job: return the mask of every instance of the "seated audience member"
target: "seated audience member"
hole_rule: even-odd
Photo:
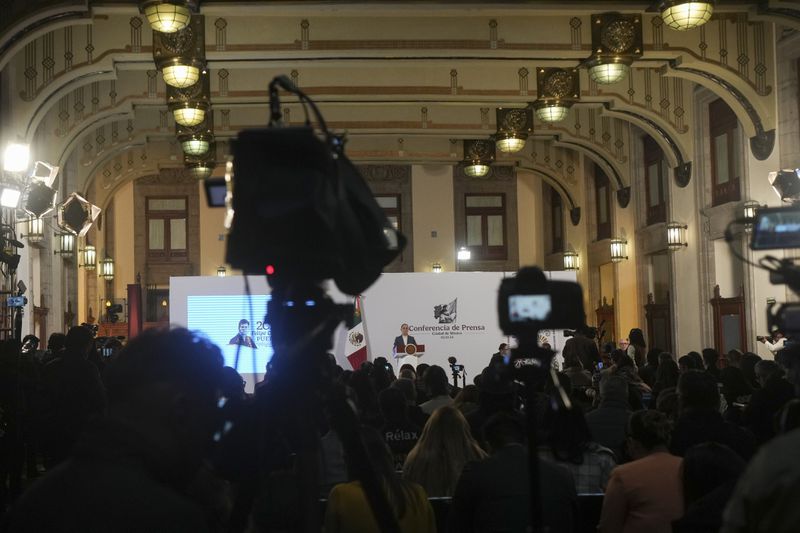
[[[761,387],[753,393],[748,404],[744,409],[742,418],[743,424],[754,434],[759,445],[766,442],[775,436],[775,417],[787,402],[794,398],[794,388],[784,377],[784,372],[775,361],[765,360],[758,362],[755,366],[756,377]]]
[[[354,394],[360,422],[365,425],[368,425],[377,429],[383,426],[383,421],[380,415],[377,398],[377,394],[375,390],[374,385],[369,375],[369,367],[363,368],[352,373],[348,384]]]
[[[638,410],[642,408],[642,400],[643,394],[650,394],[651,390],[649,386],[642,381],[638,374],[636,367],[632,358],[627,355],[621,355],[612,367],[608,374],[623,377],[627,382],[629,391],[628,400],[630,405],[633,410]]]
[[[667,417],[673,424],[677,421],[679,412],[679,405],[677,391],[676,387],[670,387],[661,391],[656,402],[655,409],[660,412],[665,414]]]
[[[458,394],[454,400],[453,406],[459,409],[465,416],[478,408],[479,394],[477,386],[473,385],[466,385]]]
[[[662,391],[667,389],[676,387],[680,373],[678,366],[671,357],[662,361],[661,361],[656,375],[656,379],[652,390],[651,407],[655,406]]]
[[[448,383],[447,376],[443,368],[436,365],[434,365],[428,368],[423,378],[426,390],[430,399],[419,406],[425,414],[430,415],[439,407],[452,404],[453,400],[448,393]]]
[[[705,366],[702,355],[695,351],[691,351],[686,355],[694,361],[694,364],[693,368],[699,370],[704,370]]]
[[[407,407],[407,414],[410,421],[420,428],[424,427],[428,417],[420,408],[416,402],[416,396],[417,392],[415,384],[411,379],[401,378],[393,382],[392,388],[396,388],[403,393]]]
[[[782,435],[800,427],[800,399],[793,399],[785,404],[785,405],[779,414],[777,420],[777,426],[778,434]]]
[[[395,388],[390,387],[382,391],[379,395],[379,402],[384,424],[381,433],[392,454],[396,471],[401,471],[407,455],[416,444],[422,429],[408,419],[406,402],[402,392]]]
[[[399,374],[399,378],[402,379],[408,379],[412,381],[416,381],[416,373],[411,369],[405,368],[400,370]]]
[[[628,402],[628,384],[624,379],[618,376],[611,375],[603,378],[600,383],[600,406],[586,414],[586,421],[591,433],[593,441],[614,451],[618,462],[622,460],[623,454],[623,449],[629,417],[631,413]]]
[[[108,368],[105,375],[108,394],[108,415],[89,423],[68,459],[29,488],[19,501],[10,520],[9,531],[88,532],[117,531],[150,531],[201,532],[210,530],[204,512],[208,504],[192,501],[184,491],[197,474],[215,428],[218,394],[222,378],[223,357],[219,349],[182,328],[169,331],[155,330],[145,331],[131,341]]]
[[[415,384],[417,389],[417,403],[419,404],[423,403],[429,399],[428,393],[427,393],[424,381],[424,375],[430,366],[426,363],[419,363],[416,368],[416,380]]]
[[[103,414],[106,407],[106,392],[97,367],[88,360],[89,354],[94,345],[93,333],[83,326],[76,326],[69,330],[61,356],[47,364],[42,373],[42,440],[46,464],[49,468],[66,458],[77,438],[91,417]]]
[[[755,365],[763,359],[759,356],[751,352],[745,352],[742,356],[740,366],[746,380],[752,389],[756,389],[760,388],[755,372]]]
[[[706,442],[715,442],[729,446],[747,461],[755,451],[755,441],[751,433],[731,423],[725,421],[719,411],[720,399],[717,383],[711,375],[697,370],[692,370],[681,375],[677,389],[679,401],[679,417],[672,435],[670,450],[675,455],[682,456],[689,447]]]
[[[453,496],[456,483],[466,462],[485,458],[486,454],[472,436],[465,418],[457,408],[450,406],[443,406],[436,410],[427,422],[417,443],[407,456],[403,469],[404,479],[420,484],[426,491],[429,496]]]
[[[525,428],[517,418],[506,413],[498,413],[489,418],[483,429],[484,439],[492,454],[484,460],[467,463],[458,481],[451,508],[449,530],[454,533],[491,533],[499,531],[520,532],[526,531],[530,521],[530,487]],[[566,469],[551,462],[542,460],[538,464],[538,480],[543,526],[554,532],[571,532],[577,509],[577,496],[573,479]]]
[[[638,373],[642,380],[651,388],[654,386],[656,380],[656,376],[659,364],[659,357],[662,352],[663,351],[657,348],[651,348],[646,355],[646,364],[639,369]]]
[[[719,358],[718,352],[712,348],[706,348],[702,350],[702,358],[706,373],[707,372],[713,376],[717,382],[720,382],[720,369],[718,368]]]
[[[478,408],[466,415],[471,430],[471,434],[477,438],[482,438],[481,429],[487,420],[494,414],[498,412],[505,412],[524,420],[523,415],[515,410],[515,387],[510,375],[506,372],[505,367],[499,367],[489,366],[484,369],[480,375],[476,377],[476,385],[479,391]]]
[[[584,368],[579,358],[575,357],[564,357],[564,368],[563,373],[569,377],[574,389],[584,389],[592,387],[593,383],[592,380],[591,369],[588,370]]]
[[[680,373],[682,374],[690,370],[701,370],[704,368],[701,366],[698,367],[695,359],[688,354],[683,356],[678,359],[678,364]]]
[[[613,451],[593,441],[583,413],[578,409],[552,409],[546,412],[546,428],[545,445],[539,447],[539,457],[567,467],[571,473],[579,494],[596,494],[604,492],[608,478],[616,463]]]
[[[378,481],[378,486],[382,489],[402,533],[436,533],[435,516],[424,489],[417,484],[400,478],[395,473],[391,454],[381,436],[373,428],[363,427],[362,436],[368,457],[348,458],[348,469],[352,482],[336,485],[331,491],[326,509],[325,520],[325,533],[381,533],[382,529],[376,519],[368,500],[363,483],[365,468],[371,468]]]
[[[656,411],[638,411],[631,416],[628,428],[627,446],[633,461],[615,468],[612,472],[606,488],[598,531],[602,533],[670,533],[672,522],[683,514],[683,499],[680,475],[682,459],[669,454],[667,447],[670,435],[670,423],[666,416]]]
[[[800,463],[797,459],[797,452],[800,447],[800,430],[795,429],[766,443],[748,465],[724,511],[722,533],[743,533],[747,532],[782,533],[796,532],[800,519],[800,507],[797,496],[800,491]],[[795,386],[795,394],[800,397],[800,345],[795,344],[782,351],[790,380]]]
[[[714,443],[706,443],[691,447],[686,452],[683,464],[683,485],[686,510],[683,516],[673,524],[673,533],[702,533],[710,531],[718,531],[722,524],[722,512],[732,494],[736,484],[746,465],[743,459],[728,447]]]

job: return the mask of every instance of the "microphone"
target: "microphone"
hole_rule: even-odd
[[[457,361],[456,357],[452,356],[451,356],[449,357],[448,358],[448,363],[451,365],[453,365],[457,363]]]

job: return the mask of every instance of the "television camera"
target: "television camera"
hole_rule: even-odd
[[[750,243],[750,249],[758,251],[800,248],[800,205],[796,203],[792,206],[784,207],[759,209],[754,219],[739,219],[730,224],[746,224],[752,227]],[[779,304],[773,300],[767,304],[767,324],[770,335],[779,330],[786,336],[800,335],[800,303],[790,302]],[[768,271],[770,283],[774,285],[786,285],[794,292],[800,296],[800,267],[794,263],[794,259],[786,258],[782,259],[768,255],[761,258],[755,266]],[[726,240],[730,243],[734,242],[730,225],[726,231]],[[741,261],[752,263],[734,251]]]
[[[295,488],[293,503],[297,511],[288,518],[285,508],[274,510],[292,523],[281,524],[286,530],[320,530],[317,496],[318,429],[321,418],[336,432],[348,457],[367,457],[355,413],[349,405],[344,388],[336,382],[329,356],[333,333],[340,323],[353,319],[355,306],[334,303],[322,285],[331,278],[342,292],[356,296],[369,287],[405,246],[406,239],[389,222],[365,181],[344,153],[345,138],[330,131],[316,104],[285,76],[278,76],[269,84],[270,116],[269,127],[241,131],[231,143],[231,159],[226,166],[226,226],[229,230],[226,249],[226,261],[246,274],[265,274],[272,290],[265,321],[270,324],[274,353],[267,381],[259,388],[250,413],[234,423],[228,441],[232,447],[225,455],[235,461],[251,460],[238,468],[256,494],[255,501],[272,502],[270,478],[278,475],[291,476],[293,483],[281,484],[282,499],[287,499],[287,485]],[[374,473],[367,465],[359,477],[381,531],[401,531]],[[286,127],[282,121],[281,91],[298,99],[306,112],[306,124]],[[253,508],[254,525],[276,527],[275,515]],[[247,424],[250,418],[259,420],[258,429]]]

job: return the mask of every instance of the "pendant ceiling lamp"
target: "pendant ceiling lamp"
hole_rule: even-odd
[[[681,31],[685,31],[696,28],[705,24],[710,20],[714,10],[714,1],[702,1],[668,0],[660,2],[661,17],[666,25],[675,30]]]
[[[496,112],[497,128],[497,132],[495,136],[495,142],[497,149],[505,153],[514,153],[523,149],[526,143],[527,137],[533,130],[533,122],[532,111],[527,108],[497,108]]]
[[[496,158],[495,143],[490,140],[464,140],[464,150],[463,169],[465,174],[469,177],[479,178],[486,177],[489,173],[491,168],[490,165]]]
[[[592,14],[592,55],[584,64],[588,68],[591,79],[597,83],[605,85],[619,82],[627,76],[632,62],[642,56],[643,46],[641,17],[637,15],[625,15],[617,13]]]
[[[542,68],[537,68],[537,90],[538,98],[533,104],[538,119],[549,123],[558,122],[566,118],[569,109],[580,97],[580,79],[578,69]]]
[[[173,33],[184,29],[190,22],[192,15],[192,11],[196,10],[196,2],[184,0],[148,0],[140,3],[139,8],[140,13],[144,14],[153,30],[164,33]]]
[[[198,158],[202,158],[209,153],[214,140],[213,127],[213,113],[207,113],[201,123],[193,126],[183,126],[176,123],[176,135],[186,156]]]

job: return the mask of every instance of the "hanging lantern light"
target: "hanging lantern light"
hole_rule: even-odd
[[[666,25],[671,28],[680,31],[684,31],[696,28],[705,24],[709,21],[713,13],[714,7],[714,2],[709,0],[703,1],[665,0],[660,3],[661,17]]]
[[[144,14],[153,30],[164,33],[173,33],[183,29],[190,23],[193,8],[196,8],[194,2],[178,0],[148,0],[140,3],[139,8],[140,13]]]
[[[441,264],[442,263],[436,262],[432,264],[432,272],[435,273],[440,273],[444,270]]]
[[[494,142],[487,140],[464,140],[464,150],[463,169],[465,174],[469,177],[484,177],[488,175],[490,171],[490,165],[495,159],[496,155]]]
[[[226,277],[227,273],[226,267],[224,266],[219,266],[217,270],[217,276],[220,277]]]
[[[628,74],[631,64],[642,55],[643,47],[641,16],[637,15],[625,15],[617,13],[592,14],[592,56],[584,63],[589,70],[589,74],[592,80],[599,84],[611,84],[619,82]]]
[[[500,108],[496,108],[497,131],[495,144],[498,150],[505,153],[514,153],[523,149],[526,143],[527,137],[533,130],[533,120],[531,110],[526,108],[516,108],[512,109]]]
[[[533,104],[538,119],[544,122],[552,123],[561,121],[567,116],[569,108],[580,98],[580,78],[577,69],[543,68],[537,68],[537,89],[538,98]]]
[[[66,233],[62,233],[55,235],[58,239],[59,245],[59,250],[54,250],[54,254],[62,255],[62,258],[69,259],[69,257],[73,255],[75,251],[75,234],[67,232]]]

